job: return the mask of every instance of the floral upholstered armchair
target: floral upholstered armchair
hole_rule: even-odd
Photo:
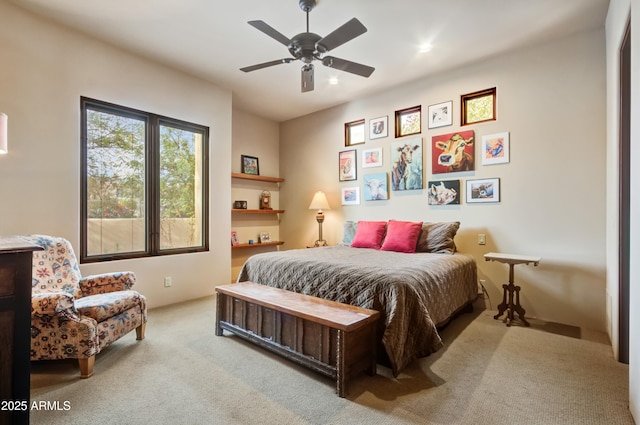
[[[111,273],[82,277],[71,244],[63,238],[40,235],[30,235],[23,238],[42,247],[43,251],[33,252],[32,277],[31,356],[31,360],[49,360],[73,358],[79,360],[81,376],[86,379],[92,375],[96,354],[121,337],[136,328],[137,340],[143,340],[147,319],[146,298],[131,288],[136,280],[134,272]]]

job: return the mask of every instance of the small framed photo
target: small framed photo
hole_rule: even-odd
[[[428,106],[428,127],[429,129],[452,125],[452,100],[447,102],[440,103],[438,104]]]
[[[461,126],[496,120],[496,87],[467,94],[461,96]]]
[[[401,137],[421,133],[421,106],[420,105],[413,107],[401,110],[395,111],[395,137]]]
[[[347,187],[342,189],[342,205],[360,205],[360,187]]]
[[[241,167],[242,173],[246,174],[259,175],[259,162],[257,157],[254,157],[245,155],[241,155]]]
[[[364,186],[363,197],[365,201],[388,200],[388,186],[387,182],[388,180],[387,173],[377,173],[375,174],[369,174],[364,176]]]
[[[375,149],[362,150],[362,168],[378,167],[382,166],[382,148],[373,148]]]
[[[489,165],[505,163],[509,163],[509,133],[507,132],[495,134],[482,137],[482,165]]]
[[[351,146],[365,143],[365,122],[364,118],[359,120],[345,123],[345,146]]]
[[[231,231],[231,242],[232,246],[237,246],[239,245],[239,241],[238,236],[236,231]]]
[[[491,203],[500,202],[500,178],[490,178],[488,179],[466,180],[466,199],[467,203]]]
[[[270,242],[271,240],[269,232],[261,232],[260,235],[260,241],[261,243]]]
[[[460,205],[460,180],[442,180],[440,181],[428,181],[428,205]]]
[[[339,152],[339,181],[348,181],[357,180],[357,170],[356,149],[351,150]]]
[[[381,138],[388,137],[388,116],[385,116],[376,118],[369,120],[369,139],[371,140]]]

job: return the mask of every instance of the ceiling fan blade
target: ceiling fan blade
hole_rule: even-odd
[[[259,30],[277,41],[287,46],[290,44],[290,39],[285,36],[275,29],[263,21],[261,20],[256,20],[252,21],[248,21],[248,24]]]
[[[314,68],[312,64],[305,64],[301,70],[301,92],[308,92],[314,90]]]
[[[283,58],[285,59],[281,59],[267,62],[246,67],[241,68],[240,70],[245,72],[249,72],[257,70],[276,65],[284,63],[289,63],[293,61],[295,59],[291,58]]]
[[[329,51],[349,41],[366,32],[367,32],[367,28],[356,18],[352,18],[352,19],[317,42],[316,47],[319,52],[322,53]]]
[[[343,59],[335,57],[329,56],[325,56],[322,60],[323,65],[336,69],[365,77],[368,77],[374,72],[375,68],[365,65]]]

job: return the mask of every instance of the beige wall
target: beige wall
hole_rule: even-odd
[[[317,229],[313,214],[307,207],[315,190],[325,190],[333,209],[328,212],[324,227],[325,238],[332,244],[341,241],[343,220],[389,219],[433,221],[460,220],[461,228],[457,238],[459,249],[474,256],[478,264],[479,278],[485,280],[494,308],[501,300],[501,286],[509,275],[505,265],[484,262],[482,254],[492,251],[542,256],[540,267],[518,266],[515,276],[523,288],[521,301],[530,316],[605,331],[605,93],[604,30],[597,30],[505,55],[408,84],[330,109],[286,122],[281,125],[281,176],[288,180],[281,193],[287,219],[282,221],[281,232],[289,248],[302,247],[316,240]],[[355,182],[338,182],[338,152],[344,149],[343,126],[345,122],[388,115],[391,124],[396,110],[421,104],[424,112],[428,105],[453,100],[453,126],[428,131],[423,113],[424,168],[427,180],[443,178],[469,179],[497,177],[501,179],[501,203],[492,205],[428,206],[426,190],[391,193],[389,201],[362,202],[359,206],[340,206],[340,190]],[[478,142],[485,135],[508,131],[511,139],[511,160],[509,164],[482,166],[479,161],[480,144],[476,144],[476,172],[431,176],[431,136],[460,130],[459,95],[496,86],[497,90],[497,121],[470,126]],[[390,145],[394,138],[390,136],[358,145],[358,186],[362,187],[364,173],[390,170]],[[383,168],[361,169],[361,150],[374,147],[383,147]],[[487,246],[479,246],[476,241],[479,233],[487,234]]]
[[[0,68],[0,110],[9,115],[9,154],[0,158],[0,198],[2,205],[0,220],[0,234],[44,233],[67,237],[75,247],[79,247],[80,211],[80,96],[86,96],[205,125],[210,127],[210,217],[210,252],[94,264],[80,266],[83,274],[132,269],[138,276],[137,289],[147,296],[151,307],[172,303],[213,293],[215,284],[227,283],[230,279],[229,231],[230,223],[228,202],[217,202],[230,199],[232,93],[210,84],[113,48],[77,33],[46,22],[5,2],[0,2],[0,55],[3,59]],[[164,289],[163,276],[172,276],[173,287]]]

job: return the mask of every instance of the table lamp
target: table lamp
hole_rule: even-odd
[[[315,247],[323,246],[327,246],[326,240],[323,239],[322,230],[322,224],[324,220],[324,215],[323,210],[331,210],[325,194],[321,191],[317,191],[314,195],[310,205],[309,204],[309,209],[314,210],[318,210],[316,217],[318,223],[319,229],[319,238],[315,242]]]

